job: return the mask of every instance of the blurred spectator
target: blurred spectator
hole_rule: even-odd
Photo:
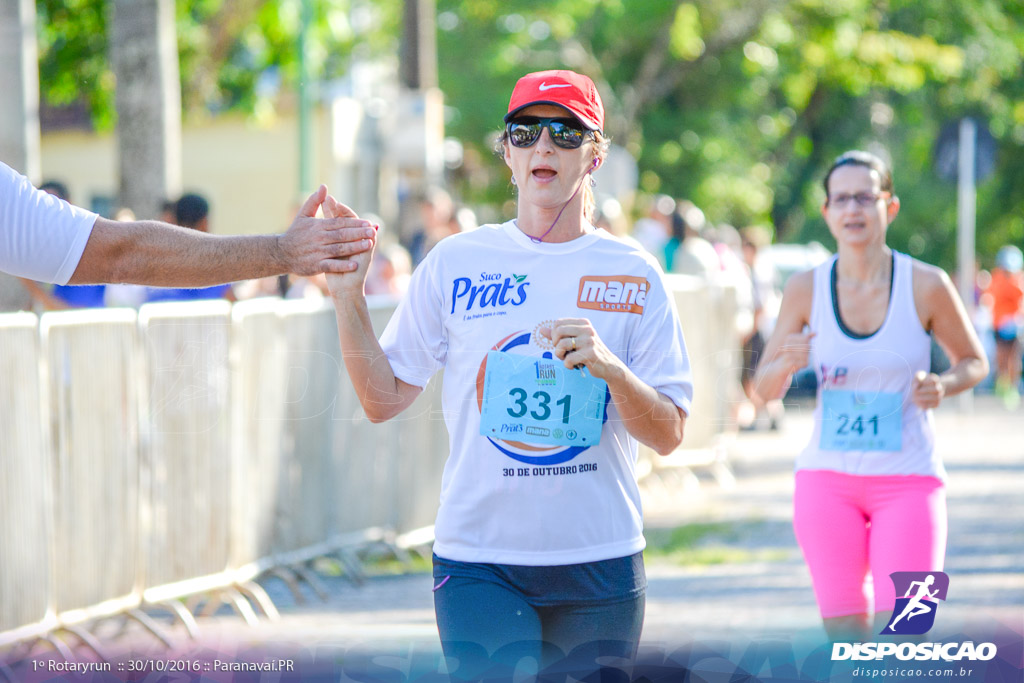
[[[235,298],[230,284],[223,284],[202,288],[148,288],[146,302],[189,301],[224,298],[234,302]],[[175,202],[175,218],[174,223],[183,227],[209,233],[209,203],[204,197],[198,194],[191,193],[184,195]]]
[[[126,207],[122,207],[115,211],[113,219],[120,222],[131,222],[136,220],[136,216],[132,209]]]
[[[411,256],[405,248],[396,242],[388,232],[382,218],[373,214],[367,214],[363,217],[379,227],[378,232],[380,238],[374,252],[365,283],[365,294],[370,295],[387,295],[400,297],[407,289],[413,268]],[[452,232],[468,231],[478,227],[474,212],[466,206],[452,213],[448,230]]]
[[[291,298],[305,298],[307,292],[310,298],[318,298],[327,295],[326,280],[322,275],[306,277],[292,274],[281,275],[252,279],[234,283],[232,290],[237,300],[245,300],[270,297]],[[292,215],[299,210],[301,203],[295,203],[289,210]]]
[[[723,224],[705,231],[719,257],[719,272],[715,279],[722,288],[723,305],[727,305],[729,293],[733,292],[735,303],[732,328],[728,332],[728,337],[721,340],[720,348],[736,354],[732,361],[738,364],[743,363],[743,344],[751,336],[754,326],[752,287],[750,272],[742,257],[742,242],[739,231],[731,225]],[[718,389],[729,403],[734,426],[748,426],[754,423],[756,414],[753,404],[746,398],[742,372],[727,378],[724,386]]]
[[[721,284],[735,286],[737,307],[736,328],[740,341],[747,338],[754,326],[753,303],[751,272],[744,259],[741,234],[733,225],[723,224],[707,232],[712,238],[711,243],[718,255],[721,274]]]
[[[673,211],[670,217],[670,234],[669,238],[662,249],[661,258],[665,266],[666,272],[672,272],[675,266],[675,257],[686,236],[686,225],[685,220],[678,211]]]
[[[415,229],[409,243],[409,252],[412,258],[414,267],[420,263],[433,246],[445,237],[452,233],[451,223],[454,213],[453,203],[448,193],[439,188],[432,188],[419,199],[419,223]]]
[[[734,226],[724,223],[708,231],[711,243],[717,254],[722,272],[728,275],[743,273],[744,281],[749,280],[749,271],[743,260],[742,247],[742,239],[740,233]]]
[[[170,199],[165,199],[161,205],[161,212],[159,218],[161,222],[172,224],[176,223],[176,200]]]
[[[1024,326],[1024,255],[1019,248],[1009,245],[1001,248],[997,254],[996,264],[991,273],[991,280],[984,294],[985,303],[992,313],[992,326],[996,347],[996,375],[995,390],[1009,410],[1016,409],[1020,403],[1021,359],[1021,335]]]
[[[615,198],[607,198],[599,204],[593,221],[593,225],[598,228],[603,229],[612,234],[620,238],[625,236],[628,232],[628,223],[623,213],[621,205]]]
[[[401,245],[392,242],[379,244],[374,254],[365,284],[365,291],[367,295],[390,295],[398,297],[402,296],[407,290],[412,271],[412,262],[409,253]]]
[[[781,292],[776,272],[771,262],[759,256],[771,242],[771,230],[762,226],[751,226],[741,230],[743,260],[750,272],[751,293],[753,312],[753,326],[743,345],[743,366],[741,370],[741,383],[752,408],[749,422],[741,416],[740,423],[741,428],[751,429],[756,427],[758,418],[766,414],[770,430],[778,429],[784,410],[783,402],[777,398],[766,403],[753,391],[753,378],[767,340],[774,329],[781,301]]]
[[[38,283],[22,278],[22,283],[32,296],[34,300],[46,310],[58,310],[75,308],[104,307],[105,285],[55,285],[48,291]],[[39,186],[40,190],[71,203],[70,193],[64,183],[54,180],[50,180]]]
[[[306,279],[295,276],[285,275],[281,276],[274,276],[243,281],[234,284],[232,289],[237,300],[244,300],[268,297],[284,297],[286,293],[293,285],[296,279]]]
[[[29,310],[33,310],[34,298],[26,286],[23,279],[4,273],[0,272],[0,313]]]
[[[66,185],[62,182],[54,180],[50,180],[40,184],[39,189],[41,190],[66,201],[70,201],[70,193]]]
[[[706,219],[703,212],[694,204],[687,200],[681,200],[676,203],[675,213],[682,222],[683,237],[681,246],[675,250],[671,272],[693,275],[708,279],[716,276],[720,268],[718,255],[711,243],[701,235],[706,225]]]
[[[462,206],[453,212],[449,220],[448,234],[456,234],[462,232],[467,232],[475,229],[480,226],[475,213],[469,206]]]
[[[992,391],[995,385],[996,369],[996,347],[994,331],[992,327],[991,297],[985,295],[991,284],[991,273],[987,270],[980,267],[980,263],[976,259],[975,266],[974,293],[974,308],[972,318],[975,330],[982,344],[989,362],[990,374],[975,388]],[[951,276],[955,282],[959,282],[959,273],[955,272]]]
[[[633,235],[640,244],[649,252],[655,255],[667,272],[670,270],[665,262],[664,255],[664,249],[672,234],[672,221],[676,206],[675,200],[666,195],[658,195],[651,200],[647,215],[637,221],[634,227]]]
[[[308,277],[293,276],[289,279],[289,283],[284,296],[288,299],[322,299],[329,296],[326,278],[323,274],[320,274]]]
[[[633,245],[637,250],[645,250],[644,246],[636,239],[630,235],[628,219],[622,209],[620,202],[613,198],[606,198],[598,207],[593,223],[595,227],[606,231],[618,238]]]

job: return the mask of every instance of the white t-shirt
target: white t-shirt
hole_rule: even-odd
[[[27,178],[0,162],[0,271],[34,280],[66,285],[76,269],[97,218],[96,214],[67,203],[54,196],[33,187]]]
[[[551,350],[550,342],[537,332],[545,323],[562,318],[588,318],[605,344],[640,378],[688,413],[692,396],[690,367],[674,301],[665,290],[661,270],[654,257],[600,230],[565,243],[534,243],[511,222],[455,235],[440,242],[415,271],[408,291],[382,335],[381,343],[398,379],[422,387],[438,369],[444,367],[443,408],[452,446],[443,476],[434,550],[439,557],[459,561],[541,566],[581,563],[627,556],[643,549],[641,504],[635,474],[637,443],[622,424],[613,402],[609,402],[599,444],[592,446],[544,446],[480,436],[483,363],[489,349],[537,357]]]

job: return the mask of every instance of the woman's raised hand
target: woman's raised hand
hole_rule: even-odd
[[[371,241],[370,249],[344,258],[357,264],[357,268],[353,271],[344,273],[326,273],[327,283],[333,297],[360,295],[364,293],[364,285],[376,243],[376,236]],[[327,195],[322,207],[325,217],[332,218],[346,217],[351,218],[358,218],[356,212],[346,205],[338,201],[332,195]]]

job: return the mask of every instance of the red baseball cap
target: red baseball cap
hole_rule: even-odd
[[[506,123],[522,109],[534,104],[548,104],[561,106],[567,109],[587,128],[593,130],[603,130],[604,110],[602,101],[594,83],[589,77],[569,70],[548,70],[528,74],[519,79],[512,93],[507,114],[503,119]]]

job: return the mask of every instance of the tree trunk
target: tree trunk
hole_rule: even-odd
[[[424,90],[438,86],[437,67],[436,28],[435,22],[436,8],[435,0],[405,0],[404,5],[403,33],[400,49],[400,83],[406,88],[412,90]]]
[[[33,0],[0,0],[0,160],[28,177],[37,185],[40,181],[40,150],[38,58],[35,28],[35,5]]]
[[[0,160],[28,177],[37,185],[40,181],[40,149],[38,61],[35,28],[35,6],[33,0],[0,0]],[[32,298],[18,278],[0,272],[0,312],[32,309]]]
[[[158,217],[162,201],[179,195],[181,187],[181,100],[173,0],[114,0],[112,28],[110,38],[111,60],[116,79],[116,98],[120,177],[120,203],[132,209],[139,218]]]

